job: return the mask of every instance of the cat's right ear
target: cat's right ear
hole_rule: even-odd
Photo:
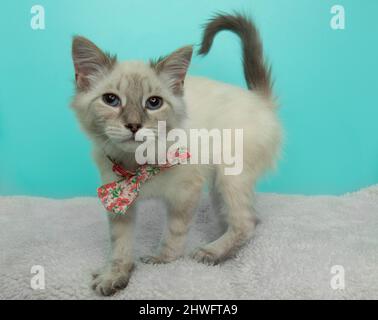
[[[98,75],[102,74],[107,71],[111,70],[114,65],[116,61],[116,56],[113,57],[106,53],[105,53],[89,40],[83,37],[79,36],[74,36],[72,44],[72,57],[74,65],[75,70],[75,74],[76,86],[78,90],[86,90],[90,87],[91,81],[95,79]]]

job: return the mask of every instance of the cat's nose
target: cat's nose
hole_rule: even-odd
[[[134,134],[141,128],[141,124],[139,123],[129,123],[124,126],[127,128]]]

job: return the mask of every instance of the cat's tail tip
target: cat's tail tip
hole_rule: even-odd
[[[250,18],[243,14],[237,12],[233,14],[218,13],[205,24],[201,46],[198,52],[199,55],[206,55],[211,48],[214,39],[217,33],[226,30],[230,31],[238,35],[241,39],[243,51],[243,60],[244,74],[248,88],[252,90],[256,90],[265,95],[271,96],[272,94],[271,68],[266,63],[263,54],[263,48],[259,33],[255,25]]]

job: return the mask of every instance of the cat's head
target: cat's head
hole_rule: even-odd
[[[185,105],[183,99],[183,84],[190,62],[192,54],[192,46],[187,46],[177,50],[165,57],[149,63],[145,63],[137,61],[119,62],[112,56],[102,51],[90,41],[82,37],[74,37],[72,47],[72,54],[75,70],[76,94],[72,104],[82,126],[88,134],[96,143],[104,146],[111,145],[124,151],[133,152],[141,142],[135,142],[135,133],[147,129],[156,136],[158,121],[166,121],[167,130],[179,127],[185,116]]]

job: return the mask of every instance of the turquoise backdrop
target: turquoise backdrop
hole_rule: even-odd
[[[94,195],[99,178],[90,156],[90,144],[80,130],[69,104],[73,89],[73,70],[70,53],[72,35],[81,34],[91,39],[101,47],[117,55],[121,59],[145,59],[160,56],[186,44],[198,44],[201,37],[201,25],[216,11],[242,10],[253,17],[260,28],[267,56],[272,64],[275,81],[275,90],[281,105],[279,113],[286,130],[286,141],[283,154],[277,172],[267,176],[259,186],[259,191],[308,194],[338,194],[355,190],[378,182],[378,1],[374,0],[231,0],[146,0],[142,1],[120,0],[34,0],[3,0],[1,4],[2,12],[0,20],[1,43],[0,60],[0,195],[22,194],[59,197]],[[238,38],[229,33],[222,33],[217,38],[211,53],[206,58],[194,57],[190,74],[206,76],[244,87]],[[330,27],[331,7],[336,4],[344,5],[346,15],[346,30],[334,30]],[[45,8],[45,30],[33,30],[30,25],[31,7],[37,3]]]

